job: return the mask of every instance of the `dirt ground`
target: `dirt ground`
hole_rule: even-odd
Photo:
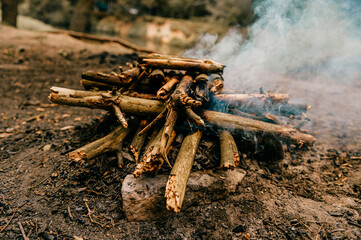
[[[106,158],[117,161],[114,155],[103,156],[94,161],[81,164],[72,163],[65,157],[66,153],[100,137],[110,131],[111,119],[105,117],[106,111],[53,105],[48,101],[49,87],[54,86],[80,89],[80,73],[90,69],[104,72],[117,71],[117,66],[136,59],[136,55],[116,45],[94,45],[60,35],[22,31],[0,25],[0,218],[0,239],[23,239],[20,225],[30,239],[73,239],[79,237],[86,239],[361,239],[361,146],[359,121],[339,125],[334,123],[336,116],[316,107],[311,116],[313,126],[319,141],[305,152],[287,150],[284,160],[278,162],[260,161],[249,155],[242,160],[240,166],[247,171],[247,175],[234,194],[206,206],[192,206],[179,213],[158,221],[142,222],[128,222],[125,218],[120,191],[124,177],[134,169],[134,164],[128,164],[122,171],[112,166],[105,168],[96,163]],[[209,147],[209,142],[217,142],[210,136],[201,142],[199,152],[204,153],[196,156],[195,169],[205,166],[209,167],[217,153],[216,147]],[[360,104],[361,88],[345,87],[355,104]],[[307,87],[292,91],[301,96]],[[209,158],[210,164],[203,164]],[[338,103],[328,102],[332,106]]]

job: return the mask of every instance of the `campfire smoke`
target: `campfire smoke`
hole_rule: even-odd
[[[254,2],[254,9],[258,18],[248,30],[248,36],[243,36],[236,30],[229,31],[226,36],[217,42],[217,36],[204,35],[196,47],[187,51],[184,56],[214,59],[225,64],[224,75],[226,89],[237,89],[241,92],[257,92],[261,86],[266,90],[273,90],[290,93],[293,102],[310,104],[314,108],[309,116],[327,121],[322,126],[323,130],[327,125],[333,128],[332,134],[338,135],[346,129],[358,128],[358,117],[361,111],[359,90],[361,86],[360,82],[361,74],[361,5],[360,1],[318,0],[311,1],[305,0],[264,0]],[[323,131],[317,121],[311,121],[314,125],[309,127],[321,137],[329,138],[330,129]]]

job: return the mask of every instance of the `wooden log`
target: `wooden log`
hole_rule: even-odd
[[[164,81],[165,76],[162,70],[158,69],[154,69],[156,70],[153,70],[149,76],[150,79],[152,80],[160,83]]]
[[[121,78],[118,76],[111,74],[101,73],[103,72],[86,71],[88,72],[83,72],[81,76],[83,79],[101,83],[107,84],[119,87],[125,87],[130,86],[131,81],[132,79],[125,77]]]
[[[225,66],[221,64],[214,61],[208,60],[186,59],[181,59],[177,58],[173,59],[151,58],[144,58],[140,60],[140,65],[150,68],[174,69],[192,71],[200,72],[213,73],[223,72],[224,67]]]
[[[159,131],[158,131],[157,135],[151,139],[147,146],[146,152],[145,152],[141,162],[137,165],[134,172],[133,173],[134,177],[138,177],[143,173],[145,173],[156,174],[159,170],[163,164],[166,159],[166,155],[168,154],[171,144],[175,137],[175,132],[172,133],[164,152],[162,151],[161,144],[162,137],[164,129],[164,127]]]
[[[215,94],[219,94],[223,91],[224,85],[224,81],[221,77],[220,75],[215,75],[217,76],[212,75],[211,76],[213,79],[209,85],[210,93]]]
[[[179,78],[177,76],[173,76],[170,80],[159,89],[157,93],[157,98],[161,100],[165,100],[168,99],[172,92],[176,87],[179,82]]]
[[[77,106],[110,110],[112,109],[112,104],[116,103],[122,110],[123,112],[131,114],[140,115],[153,115],[161,113],[165,107],[165,103],[158,101],[131,97],[118,94],[114,96],[107,92],[97,92],[76,90],[66,89],[67,88],[52,87],[49,97],[50,100],[55,103],[73,106]]]
[[[247,118],[230,114],[206,110],[203,110],[202,116],[206,123],[222,128],[232,130],[256,132],[257,133],[270,133],[293,143],[306,144],[311,145],[316,140],[312,135],[304,133],[292,127],[273,124]],[[93,108],[108,109],[111,103],[109,104],[105,97],[101,96],[96,92],[84,91],[80,91],[53,87],[50,96],[51,101],[55,103],[76,106],[80,106]],[[119,95],[117,103],[123,112],[138,115],[153,115],[161,113],[165,109],[165,105],[163,102],[155,100],[140,99]],[[68,97],[71,95],[84,95],[88,95],[91,97]]]
[[[118,76],[121,81],[125,83],[131,83],[133,80],[138,79],[141,73],[141,69],[139,67],[135,67],[128,70],[121,72]]]
[[[170,174],[166,187],[165,198],[166,196],[166,206],[168,210],[175,212],[180,212],[184,198],[187,184],[191,170],[193,164],[196,151],[199,143],[202,136],[202,131],[197,131],[197,132],[187,135],[183,141],[174,165]]]
[[[142,120],[136,132],[130,145],[130,150],[132,153],[134,157],[136,162],[138,162],[141,151],[144,145],[145,141],[147,137],[147,134],[145,134],[139,135],[139,133],[147,124],[147,120]]]
[[[288,101],[289,99],[289,94],[279,93],[270,93],[268,94],[218,94],[213,96],[216,100],[223,101],[228,102],[226,103],[237,105],[246,103],[250,103],[253,101],[260,101],[266,103],[270,103],[274,104],[279,103],[284,103]]]
[[[188,96],[189,90],[193,81],[192,77],[188,75],[185,75],[177,86],[173,93],[172,92],[171,99],[172,101],[176,107],[182,107],[187,106],[198,107],[203,104],[202,103]]]
[[[212,125],[231,130],[236,130],[252,132],[259,133],[269,133],[274,135],[282,139],[301,145],[305,144],[308,145],[312,145],[316,140],[316,138],[309,134],[304,133],[292,127],[273,124],[239,116],[218,112],[205,110],[202,115],[206,122]]]
[[[117,152],[118,157],[121,156],[122,149],[122,145],[125,138],[133,128],[134,124],[132,124],[127,128],[122,127],[124,126],[119,126],[109,134],[102,138],[88,144],[82,147],[67,154],[68,158],[74,161],[89,160],[101,155],[107,152]],[[122,162],[122,159],[118,159],[119,166]]]
[[[83,86],[85,90],[90,90],[94,89],[101,90],[112,90],[114,86],[115,85],[100,82],[94,81],[83,79],[80,82],[82,86]]]
[[[179,56],[169,55],[165,55],[157,53],[153,53],[151,54],[140,54],[138,57],[138,61],[140,62],[144,59],[173,59],[180,60],[197,61],[203,61],[199,59],[189,58]]]
[[[221,154],[220,163],[220,167],[222,170],[226,170],[230,169],[232,170],[237,166],[238,166],[240,159],[237,146],[234,139],[232,135],[229,131],[225,130],[220,130],[219,134],[220,142],[220,150]]]

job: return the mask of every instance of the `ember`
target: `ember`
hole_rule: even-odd
[[[233,136],[251,132],[261,135],[271,136],[286,143],[291,143],[300,147],[313,144],[316,139],[305,131],[293,126],[282,124],[280,118],[292,119],[295,115],[301,115],[311,108],[307,105],[288,104],[289,95],[278,93],[259,93],[253,94],[235,93],[222,93],[224,82],[222,75],[225,65],[209,60],[193,59],[152,54],[140,56],[137,63],[129,64],[130,69],[119,73],[107,74],[89,71],[82,74],[81,84],[88,91],[74,90],[56,87],[51,88],[50,98],[52,102],[66,105],[105,109],[109,111],[116,116],[120,124],[113,132],[98,140],[69,153],[67,157],[75,161],[88,160],[108,152],[115,152],[118,157],[118,166],[122,167],[124,163],[122,152],[123,141],[129,134],[134,133],[130,148],[138,165],[133,173],[136,178],[145,173],[156,174],[165,162],[172,168],[166,188],[167,209],[176,212],[180,211],[196,151],[204,130],[208,129],[215,132],[219,137],[221,151],[220,170],[234,169],[238,165],[240,158],[236,143]],[[183,141],[174,164],[170,163],[167,156],[171,148],[176,135],[176,130],[184,129],[184,123],[188,124],[190,131]],[[226,106],[221,110],[215,106],[222,105]]]

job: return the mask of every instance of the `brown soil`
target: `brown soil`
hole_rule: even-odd
[[[22,239],[19,222],[30,239],[72,239],[76,236],[86,239],[335,239],[361,239],[361,157],[359,125],[333,132],[334,126],[325,124],[325,119],[334,116],[323,112],[311,114],[314,126],[321,129],[319,133],[321,138],[313,147],[304,152],[289,150],[284,160],[277,162],[259,161],[250,155],[242,160],[240,166],[247,170],[247,175],[235,193],[224,199],[205,206],[193,206],[159,221],[143,222],[126,222],[120,193],[123,178],[134,168],[134,164],[129,164],[121,171],[112,165],[99,167],[99,161],[117,161],[111,154],[86,163],[72,163],[65,157],[66,153],[100,137],[110,131],[112,119],[104,111],[62,106],[49,105],[47,96],[52,85],[71,88],[79,88],[80,73],[90,69],[107,72],[116,71],[117,65],[124,65],[126,61],[134,60],[136,56],[115,45],[92,45],[60,35],[28,32],[0,26],[0,100],[0,239]],[[218,153],[214,137],[208,136],[201,142],[194,169],[213,166]],[[360,96],[360,89],[350,89],[354,94]],[[331,131],[330,137],[321,137]],[[112,54],[101,53],[105,50]]]

